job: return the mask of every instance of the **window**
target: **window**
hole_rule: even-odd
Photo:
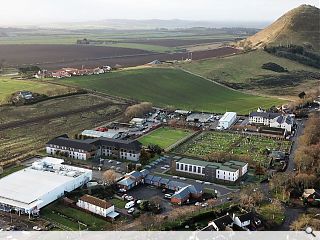
[[[192,167],[193,166],[189,165],[189,172],[192,172]]]
[[[178,162],[176,165],[176,169],[180,169],[180,166]]]
[[[198,167],[198,173],[201,173],[201,167]]]
[[[193,167],[193,172],[197,173],[195,172],[197,172],[196,168],[198,167],[194,166]]]
[[[180,164],[180,170],[183,170],[183,164]]]
[[[188,165],[185,165],[185,171],[188,171]]]

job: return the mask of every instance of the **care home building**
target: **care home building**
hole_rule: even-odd
[[[187,158],[183,158],[174,162],[172,166],[173,170],[179,175],[182,175],[199,179],[206,181],[217,181],[221,180],[222,181],[235,182],[248,172],[248,163],[233,160],[222,163],[210,162],[199,160]]]
[[[141,143],[135,140],[130,140],[130,141],[107,138],[100,137],[100,138],[82,140],[70,139],[67,135],[63,135],[49,141],[46,145],[46,153],[52,155],[64,153],[66,157],[82,160],[86,160],[96,156],[99,157],[103,156],[110,157],[118,159],[125,159],[133,161],[138,161],[140,157],[140,153],[142,145]]]

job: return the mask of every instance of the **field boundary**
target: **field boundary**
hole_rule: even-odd
[[[181,145],[193,138],[200,134],[201,134],[202,131],[197,131],[189,135],[182,139],[170,146],[165,149],[165,152],[169,152],[172,151]]]

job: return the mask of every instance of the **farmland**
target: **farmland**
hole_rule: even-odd
[[[156,106],[165,107],[172,106],[178,108],[189,110],[193,110],[222,113],[227,110],[245,114],[259,107],[268,107],[282,103],[282,101],[276,99],[250,95],[234,91],[206,80],[202,78],[176,69],[156,68],[144,68],[142,69],[136,69],[113,72],[107,75],[100,75],[79,77],[61,80],[62,83],[72,86],[77,86],[87,88],[122,97],[151,102]]]
[[[0,77],[0,105],[6,103],[9,96],[13,93],[17,91],[26,90],[31,91],[36,93],[45,94],[48,96],[62,95],[63,94],[74,92],[77,90],[73,88],[55,85],[48,83],[41,83],[33,81],[16,80],[5,77]]]
[[[185,63],[178,65],[187,70],[226,85],[237,89],[252,90],[261,93],[272,95],[297,95],[299,92],[307,90],[319,84],[319,75],[320,71],[314,68],[302,65],[298,63],[282,58],[276,57],[261,50],[257,50],[249,53],[216,59],[193,61],[190,63]],[[279,73],[268,70],[262,69],[261,66],[268,62],[276,63],[285,68],[290,72]],[[317,75],[318,77],[313,77]]]
[[[288,141],[281,140],[277,140],[255,136],[245,136],[237,134],[232,133],[218,132],[204,132],[193,139],[187,142],[175,150],[175,151],[179,153],[196,157],[205,157],[213,153],[228,153],[241,156],[248,156],[255,161],[266,161],[266,156],[264,153],[265,149],[275,150],[279,150],[288,151],[290,147],[291,143]]]
[[[188,53],[163,53],[170,50],[166,47],[156,46],[156,50],[152,45],[148,45],[129,43],[120,43],[106,46],[69,45],[49,44],[11,45],[0,45],[1,56],[5,61],[6,66],[16,67],[24,65],[37,65],[42,68],[53,70],[64,67],[74,67],[81,68],[82,66],[89,67],[95,67],[105,65],[109,65],[113,67],[116,65],[120,65],[124,67],[142,65],[150,62],[156,59],[163,61],[170,60],[179,60],[188,58]],[[221,56],[237,53],[238,50],[228,47],[223,47],[223,48],[194,52],[193,57],[195,60]]]
[[[152,131],[151,133],[150,133],[138,139],[144,146],[148,146],[150,144],[154,144],[158,145],[162,148],[164,149],[172,145],[186,137],[192,133],[190,130],[180,129],[176,129],[165,127]]]
[[[126,106],[112,103],[100,97],[89,95],[74,96],[49,100],[31,105],[15,107],[4,106],[0,108],[1,123],[0,126],[0,161],[2,164],[20,160],[35,154],[44,149],[45,143],[52,138],[67,133],[72,137],[76,133],[85,129],[91,129],[102,124],[120,116]],[[11,127],[4,127],[9,124]]]

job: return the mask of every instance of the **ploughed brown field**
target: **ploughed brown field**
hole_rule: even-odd
[[[137,40],[128,40],[128,42],[133,43],[146,44],[163,46],[168,47],[174,47],[183,46],[194,45],[210,43],[220,43],[226,41],[233,41],[236,39],[234,38],[227,38],[223,39],[219,38],[213,39],[215,38],[211,38],[209,39],[155,39],[143,40],[145,39]]]
[[[123,67],[128,67],[142,65],[150,62],[154,60],[166,61],[171,60],[179,60],[188,58],[188,53],[155,53],[137,49],[133,49],[113,47],[95,46],[71,45],[0,45],[0,55],[6,65],[15,67],[27,65],[36,65],[51,70],[58,69],[62,67],[76,67],[80,68],[83,64],[86,67],[94,67],[104,65],[116,66],[117,64]],[[207,58],[216,57],[237,53],[239,50],[229,47],[222,47],[224,48],[195,52],[193,54],[193,59],[198,60]]]

